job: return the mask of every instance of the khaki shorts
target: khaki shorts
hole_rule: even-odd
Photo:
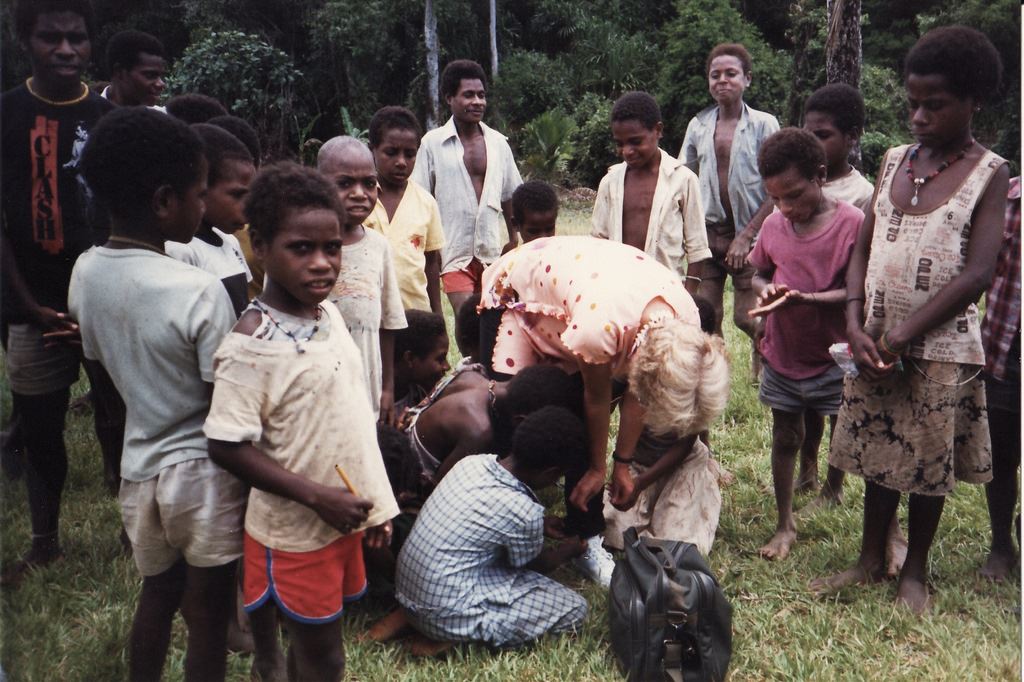
[[[131,543],[136,564],[143,577],[163,573],[183,557],[189,565],[196,567],[212,567],[226,564],[240,557],[243,551],[243,528],[247,494],[246,485],[206,457],[186,461],[163,468],[156,477],[138,482],[122,479],[119,496],[124,526]]]
[[[23,395],[42,395],[62,390],[74,384],[79,378],[80,354],[76,347],[60,345],[45,349],[41,328],[27,323],[9,325],[6,363],[11,392]]]

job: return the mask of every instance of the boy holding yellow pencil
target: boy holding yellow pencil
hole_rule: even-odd
[[[317,172],[294,164],[279,164],[265,168],[252,184],[246,208],[253,250],[266,269],[265,287],[260,297],[252,302],[216,352],[214,393],[205,429],[212,459],[252,486],[245,519],[243,592],[256,646],[255,672],[263,679],[283,679],[285,664],[276,641],[278,613],[282,613],[289,635],[288,669],[296,679],[339,680],[345,671],[340,618],[344,603],[361,597],[367,588],[362,547],[388,544],[392,519],[398,512],[377,443],[374,416],[366,395],[360,354],[335,306],[323,303],[338,277],[341,250],[340,209],[335,188]]]

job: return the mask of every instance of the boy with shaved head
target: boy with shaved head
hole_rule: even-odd
[[[378,180],[373,155],[366,145],[353,137],[339,136],[329,140],[320,148],[316,167],[336,186],[345,214],[342,218],[343,230],[342,262],[337,282],[329,298],[340,310],[351,334],[362,354],[371,404],[380,421],[394,423],[394,382],[393,377],[394,331],[407,326],[389,244],[382,234],[364,228],[363,223],[370,215],[377,200]]]

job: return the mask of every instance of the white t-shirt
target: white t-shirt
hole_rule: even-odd
[[[407,324],[387,237],[367,228],[360,242],[342,247],[341,271],[329,299],[340,311],[350,333],[363,358],[370,401],[375,416],[379,416],[379,409],[382,390],[382,364],[379,331],[407,328]]]
[[[377,443],[375,424],[361,390],[354,390],[362,382],[362,360],[336,309],[324,305],[327,333],[303,341],[301,354],[291,338],[268,340],[238,333],[228,333],[216,354],[216,384],[205,432],[209,438],[230,442],[250,442],[287,470],[327,487],[344,487],[333,467],[340,464],[359,495],[374,502],[367,520],[353,532],[381,524],[399,513]],[[318,550],[342,536],[311,509],[295,501],[253,488],[249,497],[244,529],[266,547],[292,552],[305,552]],[[290,320],[278,319],[288,327]]]
[[[252,276],[237,238],[212,227],[213,237],[196,235],[188,244],[167,241],[165,245],[166,253],[176,259],[194,266],[212,274],[220,279],[228,293],[237,317],[248,303],[248,283],[252,281]]]
[[[235,323],[235,316],[223,286],[215,277],[169,257],[142,249],[114,249],[94,247],[78,258],[73,270],[69,291],[69,311],[80,324],[84,357],[100,362],[109,373],[126,406],[126,426],[121,468],[122,479],[139,482],[156,476],[162,468],[188,460],[207,457],[207,442],[202,430],[209,406],[214,351]]]

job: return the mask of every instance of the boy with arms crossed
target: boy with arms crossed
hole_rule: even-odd
[[[126,107],[108,114],[95,129],[83,156],[83,173],[112,216],[110,240],[83,255],[74,268],[69,296],[70,311],[80,323],[83,355],[105,367],[128,407],[119,497],[122,517],[143,582],[129,645],[129,679],[159,680],[176,611],[181,610],[189,629],[184,675],[191,680],[224,679],[227,633],[236,559],[242,554],[241,527],[245,503],[243,483],[208,459],[202,427],[207,414],[213,374],[213,353],[236,319],[227,295],[216,277],[168,257],[163,250],[165,239],[182,243],[191,239],[201,220],[207,168],[200,138],[182,122],[144,107]]]
[[[453,115],[443,126],[424,134],[411,179],[434,195],[440,208],[446,243],[442,253],[441,280],[454,312],[458,311],[465,300],[480,290],[481,276],[485,267],[519,242],[512,224],[510,197],[522,180],[506,138],[482,122],[486,106],[486,77],[479,63],[467,60],[456,60],[447,65],[441,75],[441,93]],[[508,243],[502,246],[498,215],[503,214],[508,232]]]
[[[780,128],[774,116],[751,108],[743,100],[743,94],[751,82],[751,59],[746,49],[740,44],[720,44],[710,51],[707,62],[709,90],[716,104],[698,113],[689,123],[679,157],[692,170],[698,174],[707,230],[707,240],[713,256],[688,270],[687,275],[701,278],[696,294],[713,303],[716,311],[716,333],[721,334],[725,277],[732,276],[734,291],[733,322],[747,335],[753,337],[754,324],[746,312],[754,306],[755,297],[751,289],[752,268],[744,262],[766,216],[771,212],[772,204],[767,198],[757,167],[757,153],[761,143]]]
[[[679,160],[673,158],[657,146],[663,129],[660,110],[654,98],[644,92],[627,92],[616,101],[611,111],[611,128],[616,147],[624,163],[613,165],[600,184],[592,215],[592,235],[625,243],[645,252],[677,274],[683,275],[682,261],[685,255],[688,266],[712,257],[707,242],[697,176]],[[693,293],[697,287],[687,281],[687,290]]]
[[[79,379],[80,350],[65,343],[44,347],[44,332],[74,332],[76,327],[67,316],[67,297],[72,268],[78,256],[93,244],[95,236],[87,212],[91,197],[79,175],[80,156],[90,131],[113,105],[90,91],[80,79],[91,58],[92,8],[85,0],[20,1],[16,9],[17,36],[31,59],[32,76],[0,98],[0,133],[2,137],[2,243],[0,251],[4,301],[4,321],[10,325],[6,346],[6,367],[13,397],[13,413],[20,415],[20,436],[28,453],[27,484],[32,530],[32,546],[26,555],[5,570],[0,582],[8,586],[21,580],[29,569],[48,564],[62,556],[59,540],[59,508],[68,466],[63,436],[70,386]],[[104,431],[102,410],[96,409],[97,434],[111,468],[120,454],[120,428]]]

